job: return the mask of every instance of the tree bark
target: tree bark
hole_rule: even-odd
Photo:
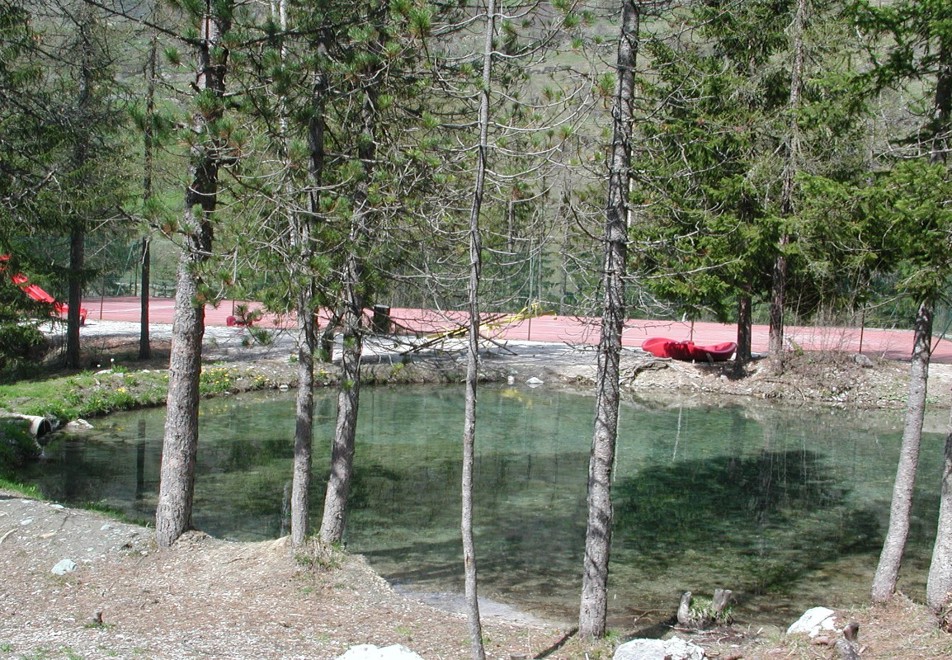
[[[737,345],[735,360],[739,364],[745,364],[751,361],[752,357],[752,301],[749,293],[745,292],[738,297]]]
[[[230,28],[231,2],[215,4],[215,12],[201,17],[201,40],[198,46],[197,87],[217,102],[209,105],[207,97],[193,115],[192,130],[196,137],[190,153],[190,174],[181,229],[185,234],[178,269],[169,372],[169,382],[159,497],[156,514],[156,536],[159,547],[168,547],[191,526],[198,433],[199,385],[204,327],[204,300],[201,290],[201,265],[210,257],[213,241],[212,219],[217,205],[218,177],[222,146],[210,127],[223,115],[227,50],[221,46],[222,39]]]
[[[80,367],[80,318],[83,284],[82,277],[85,266],[85,220],[77,218],[73,220],[73,224],[70,231],[70,252],[68,282],[68,297],[66,351],[65,355],[66,367],[75,369]]]
[[[468,292],[467,367],[465,398],[461,487],[461,535],[464,564],[464,588],[472,658],[476,660],[484,660],[485,656],[478,599],[478,575],[473,528],[473,509],[477,394],[479,359],[479,330],[480,320],[479,291],[481,276],[481,250],[480,216],[484,194],[489,145],[488,140],[491,83],[492,79],[493,41],[496,19],[496,0],[488,0],[483,56],[483,66],[478,119],[479,133],[476,173],[469,227],[469,252],[470,262]]]
[[[144,72],[147,85],[144,129],[143,134],[144,162],[143,185],[143,202],[147,206],[153,195],[154,143],[155,89],[157,50],[157,38],[154,34],[150,40],[150,48]],[[141,361],[151,358],[149,322],[150,256],[150,238],[147,234],[142,240],[140,268],[141,278],[140,305],[140,332],[138,356]]]
[[[613,518],[611,486],[619,411],[621,335],[625,316],[624,296],[627,252],[628,203],[633,106],[634,72],[637,60],[640,8],[635,0],[622,0],[622,15],[616,65],[617,80],[613,105],[613,133],[608,186],[604,246],[605,251],[603,279],[604,295],[601,334],[598,347],[595,418],[588,477],[588,515],[579,624],[579,633],[583,638],[602,637],[605,632],[607,612],[607,588]]]
[[[196,272],[204,258],[201,252],[194,249],[184,249],[179,260],[172,335],[166,417],[161,466],[159,499],[156,514],[156,536],[159,547],[169,547],[186,531],[192,528],[191,518],[194,495],[194,483],[198,441],[199,386],[204,325],[204,304],[197,303],[200,281]]]
[[[927,605],[938,614],[946,613],[952,603],[952,418],[951,416],[945,445],[943,470],[940,494],[940,509],[935,541],[927,583]],[[942,64],[937,81],[934,103],[934,117],[939,128],[938,133],[932,141],[930,160],[934,163],[945,163],[947,159],[947,146],[949,142],[949,127],[952,110],[952,54],[948,45],[944,40],[940,47],[940,60]]]
[[[347,509],[352,478],[360,384],[360,360],[362,349],[361,308],[354,298],[357,292],[351,291],[347,294],[351,299],[344,314],[344,324],[341,381],[338,393],[338,409],[329,476],[326,491],[320,537],[326,543],[341,543],[346,525]],[[352,257],[348,263],[348,272],[356,267],[356,259]],[[354,283],[355,273],[347,277]]]
[[[313,288],[305,284],[299,295],[297,307],[298,325],[298,381],[295,411],[295,431],[293,469],[291,495],[291,537],[292,545],[299,546],[305,542],[309,531],[309,495],[312,467],[314,356],[316,335],[313,308]]]
[[[355,449],[360,386],[362,342],[362,313],[363,309],[361,249],[365,242],[370,216],[369,185],[374,166],[376,122],[376,91],[375,82],[365,92],[361,112],[363,138],[358,145],[357,154],[363,168],[363,175],[354,186],[353,207],[347,253],[342,273],[343,306],[343,337],[341,382],[338,393],[338,410],[330,473],[327,486],[320,537],[326,543],[338,543],[342,540],[345,528]]]
[[[874,602],[884,602],[890,599],[895,591],[900,567],[908,535],[913,492],[919,456],[927,390],[928,373],[930,357],[933,311],[932,301],[925,301],[920,304],[915,321],[914,344],[910,368],[908,400],[896,479],[894,485],[888,530],[872,585],[871,597]]]
[[[941,485],[940,506],[936,537],[927,581],[926,602],[933,611],[940,614],[947,610],[952,602],[952,414],[950,420],[944,450],[944,464]]]
[[[296,427],[291,502],[291,543],[296,546],[304,543],[309,532],[309,495],[312,468],[314,360],[317,338],[315,311],[314,278],[309,265],[313,251],[311,226],[320,211],[320,192],[324,166],[324,107],[326,86],[323,74],[319,69],[313,76],[311,113],[308,129],[310,190],[309,195],[309,217],[296,217],[296,239],[302,250],[300,263],[307,264],[299,276],[306,281],[298,283],[301,288],[297,305],[298,327],[298,392],[296,400]],[[282,6],[282,16],[286,16]]]
[[[794,196],[796,175],[799,167],[800,138],[799,133],[799,114],[804,62],[804,35],[807,7],[806,0],[797,0],[792,32],[793,46],[793,57],[788,105],[789,120],[786,149],[786,161],[783,173],[781,197],[781,221],[784,222],[794,214]],[[785,227],[782,227],[772,273],[771,301],[769,320],[769,352],[773,357],[783,352],[784,340],[784,315],[786,295],[788,265],[786,251],[790,238]]]
[[[76,122],[78,126],[78,132],[73,150],[71,167],[78,173],[86,167],[89,160],[90,140],[88,123],[92,121],[92,115],[95,57],[91,35],[95,18],[91,8],[84,5],[80,9],[76,27],[81,34],[81,60],[79,64],[79,72]],[[86,218],[73,216],[70,223],[70,241],[67,304],[67,325],[65,359],[66,368],[80,368],[80,315],[84,282],[85,256]]]
[[[148,360],[151,356],[151,351],[149,321],[149,312],[151,261],[150,247],[151,241],[149,236],[144,236],[142,240],[140,271],[141,279],[140,302],[140,330],[138,356],[139,360]]]

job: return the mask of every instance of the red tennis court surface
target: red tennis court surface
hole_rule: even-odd
[[[864,328],[788,326],[785,331],[787,346],[807,350],[841,350],[900,360],[909,359],[912,347],[913,331]],[[516,314],[491,317],[482,327],[485,336],[501,340],[523,340],[577,344],[596,344],[599,336],[598,320],[567,316],[548,315],[525,319]],[[423,334],[436,333],[457,327],[466,317],[460,312],[437,313],[429,310],[392,308],[390,317],[398,331]],[[691,324],[687,322],[628,319],[623,334],[623,345],[636,348],[648,337],[661,336],[676,340],[690,339]],[[88,311],[88,322],[93,323],[97,320],[139,322],[140,300],[133,297],[83,301]],[[736,325],[698,322],[693,325],[693,340],[700,344],[713,344],[736,340]],[[174,305],[173,299],[150,299],[149,312],[151,323],[171,324]],[[206,306],[206,324],[226,326],[227,317],[234,315],[234,301],[224,301],[216,307]],[[933,339],[933,362],[952,363],[952,341]],[[755,353],[767,352],[768,328],[764,325],[754,325],[752,349]],[[294,324],[292,319],[266,315],[257,325],[268,327],[282,327]]]

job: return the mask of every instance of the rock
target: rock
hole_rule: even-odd
[[[852,356],[855,363],[864,368],[872,368],[874,365],[873,361],[867,356],[863,354],[859,353]]]
[[[834,615],[834,611],[823,607],[816,607],[808,610],[801,616],[799,620],[790,626],[787,631],[787,635],[796,634],[807,634],[812,639],[824,631],[832,631],[836,629],[836,624]]]
[[[338,660],[422,660],[421,656],[409,649],[399,644],[395,644],[387,647],[380,647],[370,644],[354,646],[342,655],[338,656]]]
[[[667,640],[649,639],[636,639],[620,645],[616,650],[612,660],[703,660],[707,657],[703,648],[678,637],[673,637]]]
[[[78,431],[89,430],[93,428],[92,424],[87,421],[83,419],[75,419],[66,424],[66,429],[72,431]]]
[[[544,381],[536,377],[531,377],[526,380],[526,384],[530,386],[536,386],[544,384]]]
[[[77,564],[68,558],[60,561],[51,569],[51,572],[56,575],[61,576],[74,571],[77,569]]]

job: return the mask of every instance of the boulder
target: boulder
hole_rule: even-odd
[[[387,647],[380,647],[370,644],[365,644],[352,647],[342,655],[338,657],[338,660],[422,660],[421,656],[409,649],[399,644],[395,644]]]
[[[635,639],[619,646],[614,653],[613,660],[703,660],[707,657],[703,648],[676,636],[666,640],[650,639]]]
[[[807,634],[810,638],[814,638],[822,632],[834,631],[836,629],[835,612],[825,607],[816,607],[808,610],[801,616],[799,620],[790,626],[787,631],[787,635],[798,634]]]

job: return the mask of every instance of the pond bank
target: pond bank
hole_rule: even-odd
[[[351,643],[405,644],[426,657],[466,657],[465,621],[406,599],[376,593],[377,578],[362,561],[296,554],[275,542],[233,544],[192,534],[169,555],[133,546],[102,565],[102,573],[82,573],[88,564],[77,560],[78,573],[52,578],[48,570],[63,558],[52,552],[48,567],[35,546],[13,545],[24,520],[41,517],[42,511],[0,517],[0,555],[5,575],[25,575],[28,584],[1,588],[12,612],[32,613],[51,624],[27,637],[0,624],[0,647],[22,655],[42,647],[84,650],[93,655],[115,649],[155,657],[189,657],[201,653],[251,655],[333,657]],[[626,355],[626,394],[650,394],[690,402],[703,397],[728,395],[841,406],[898,407],[906,368],[855,371],[847,362],[809,360],[800,369],[813,368],[809,381],[802,374],[795,380],[757,370],[750,380],[732,378],[728,373],[681,363],[647,363],[637,354]],[[496,354],[486,359],[487,371],[499,379],[536,377],[552,386],[586,389],[594,376],[594,351],[529,346],[517,357]],[[589,647],[572,638],[561,646],[566,630],[550,627],[501,625],[494,621],[488,625],[492,657],[535,656],[558,646],[550,657],[606,657],[611,644]],[[778,630],[757,628],[717,633],[716,639],[724,640],[720,657],[766,657],[778,652],[815,658],[819,649],[781,638]],[[268,376],[268,387],[294,387],[294,364],[278,349],[249,361],[251,350],[223,353],[214,347],[208,353],[218,369]],[[457,356],[445,352],[408,365],[382,358],[373,367],[376,382],[418,382],[417,378],[455,379]],[[881,628],[911,621],[917,632],[901,631],[909,639],[923,640],[921,657],[943,657],[950,649],[922,623],[923,610],[908,602],[908,607],[852,613]],[[92,514],[67,510],[65,521],[90,515],[94,521],[77,533],[77,549],[100,533],[108,540],[114,524]],[[61,533],[45,538],[53,529],[37,527],[32,530],[43,543]],[[190,634],[189,607],[202,613]],[[872,647],[878,656],[889,640],[882,638]],[[207,587],[201,597],[191,585],[196,580]],[[626,636],[638,630],[637,620],[619,634]],[[31,594],[43,594],[28,606],[20,602]],[[324,611],[347,601],[342,614]],[[108,387],[110,374],[101,374],[100,387]],[[12,549],[20,563],[10,562],[7,551]],[[305,640],[313,637],[320,646],[307,646]],[[146,613],[143,622],[128,612]],[[102,626],[92,620],[102,610]],[[106,614],[117,603],[119,615]],[[259,585],[269,584],[259,600]],[[881,379],[879,388],[867,372]]]

